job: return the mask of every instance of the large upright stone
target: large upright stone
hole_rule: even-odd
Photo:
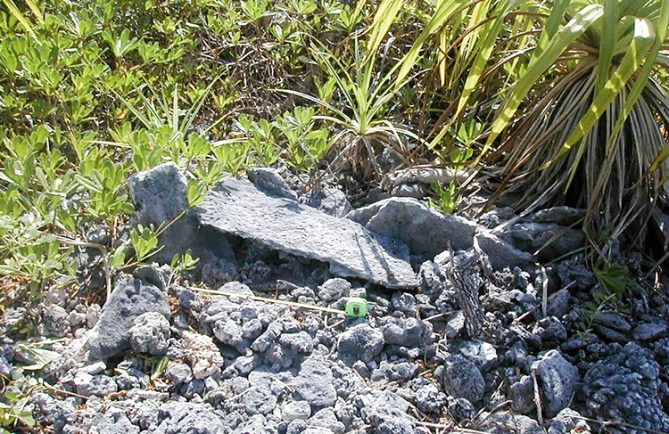
[[[248,181],[237,178],[228,178],[211,192],[202,206],[196,210],[201,225],[213,228],[221,232],[252,240],[269,248],[328,263],[332,273],[339,276],[361,278],[389,288],[409,288],[417,286],[417,279],[408,262],[392,253],[382,243],[382,237],[374,235],[360,225],[350,220],[337,218],[288,198],[269,196]]]
[[[212,234],[199,229],[197,219],[188,211],[187,180],[174,163],[165,163],[145,171],[134,174],[128,178],[130,196],[136,211],[132,218],[133,225],[140,224],[146,226],[152,225],[156,228],[162,225],[170,225],[159,237],[160,244],[163,248],[152,256],[150,260],[162,263],[170,263],[175,254],[182,254],[190,249],[199,258],[201,264],[222,258],[236,267],[236,259],[227,240],[220,234]]]
[[[443,214],[429,208],[414,198],[392,198],[383,200],[353,211],[348,214],[348,218],[363,225],[372,232],[403,241],[409,248],[412,254],[424,256],[425,259],[430,259],[447,249],[449,244],[455,250],[464,250],[472,247],[476,224],[458,216]]]
[[[89,341],[91,360],[107,359],[121,353],[130,346],[130,330],[136,318],[147,312],[157,312],[166,318],[170,318],[170,308],[166,294],[154,285],[148,284],[136,279],[124,278],[119,281],[104,305],[99,320],[92,331]]]

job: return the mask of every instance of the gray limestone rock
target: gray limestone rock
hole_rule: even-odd
[[[445,391],[450,395],[456,398],[464,398],[471,402],[478,402],[483,398],[485,389],[485,381],[480,371],[476,365],[460,354],[455,354],[448,357],[445,362],[444,368],[443,382]]]
[[[529,413],[535,408],[534,395],[534,384],[532,378],[526,375],[521,377],[519,381],[510,386],[509,394],[512,401],[512,409],[517,412],[522,413]]]
[[[150,312],[158,313],[166,318],[170,317],[169,303],[166,294],[156,287],[138,280],[123,278],[118,283],[103,307],[100,317],[92,331],[89,339],[90,351],[90,360],[96,360],[105,359],[121,353],[130,346],[130,330],[136,318],[145,313]]]
[[[285,404],[282,409],[282,420],[288,422],[298,419],[307,420],[311,415],[311,408],[308,402],[299,400],[295,401],[291,401]]]
[[[635,340],[654,341],[664,336],[666,336],[669,331],[669,324],[664,320],[660,318],[655,318],[651,321],[642,323],[638,325],[633,329],[632,336]]]
[[[340,336],[338,343],[338,349],[340,356],[346,359],[368,362],[374,359],[383,350],[384,344],[384,335],[380,330],[373,328],[366,322],[361,323],[348,327]]]
[[[135,319],[134,324],[129,331],[130,339],[130,344],[134,351],[141,353],[146,353],[152,355],[163,355],[167,351],[170,334],[170,326],[169,322],[163,315],[156,312],[148,312],[141,315]]]
[[[540,223],[552,223],[564,226],[569,226],[577,222],[577,221],[585,216],[585,210],[583,209],[573,208],[565,206],[559,206],[540,210],[531,215],[529,219],[530,221]]]
[[[483,372],[487,371],[494,367],[498,357],[495,347],[487,342],[479,341],[465,341],[458,347],[458,351],[477,366]]]
[[[463,250],[472,247],[474,234],[476,227],[475,223],[454,215],[445,215],[429,208],[417,200],[409,198],[390,198],[353,211],[346,217],[361,224],[371,231],[388,237],[402,241],[408,246],[412,254],[424,256],[426,260],[430,259],[447,249],[449,244],[455,250]]]
[[[344,217],[351,211],[352,207],[346,196],[341,190],[332,188],[326,188],[324,189],[315,189],[308,192],[302,197],[300,201],[305,204],[314,208],[316,208],[334,217]]]
[[[417,286],[417,279],[408,262],[390,253],[371,232],[350,220],[336,218],[287,198],[272,197],[259,190],[250,182],[237,178],[231,178],[224,181],[211,192],[202,206],[197,209],[197,216],[201,224],[221,232],[252,240],[266,247],[295,255],[329,263],[331,272],[344,277],[356,277],[376,283],[389,288],[411,288]]]
[[[162,224],[170,222],[188,208],[187,189],[187,180],[174,163],[165,163],[146,171],[137,173],[129,177],[128,182],[130,196],[136,211],[132,219],[133,224],[152,225],[156,228]],[[152,259],[163,263],[171,261],[174,254],[181,253],[187,249],[195,235],[195,228],[188,216],[183,216],[161,235],[160,240],[165,247],[155,255]]]
[[[537,251],[537,256],[540,261],[545,262],[558,258],[576,250],[584,246],[586,238],[583,231],[569,228],[555,224],[549,223],[522,222],[513,225],[504,231],[502,237],[509,243],[518,249],[532,254]]]
[[[476,239],[480,247],[487,255],[491,265],[496,270],[501,270],[508,267],[509,268],[517,267],[524,268],[534,264],[534,257],[530,254],[517,249],[513,246],[490,232],[486,230],[484,230],[476,234]]]
[[[89,433],[92,434],[138,434],[141,429],[137,426],[133,425],[126,415],[119,411],[112,411],[104,415],[100,415],[93,424]]]
[[[277,403],[277,399],[269,388],[260,386],[262,387],[252,387],[244,393],[242,400],[243,400],[244,408],[249,415],[260,414],[267,415],[273,411]]]
[[[603,421],[615,420],[660,432],[669,432],[669,417],[663,408],[659,392],[662,385],[660,367],[649,351],[634,343],[628,343],[623,349],[606,358],[595,363],[586,374],[584,378],[583,392],[589,414],[585,414]],[[612,426],[609,431],[616,433],[631,432],[642,433],[642,430],[629,430],[625,428]]]
[[[335,434],[343,434],[346,430],[345,426],[340,422],[338,421],[334,412],[331,408],[324,408],[315,413],[307,422],[308,426],[313,426],[313,427],[326,429]]]
[[[274,196],[290,198],[290,199],[297,200],[297,194],[290,188],[288,184],[281,176],[276,169],[268,168],[252,168],[247,171],[247,175],[250,181],[257,187],[267,193]]]
[[[219,434],[226,431],[222,420],[214,411],[211,407],[205,404],[201,404],[188,402],[169,402],[160,406],[157,411],[159,423],[154,432],[165,434],[190,434],[194,433],[203,434]]]
[[[74,379],[74,385],[76,386],[76,390],[79,395],[104,397],[117,391],[117,385],[113,378],[105,375],[92,375],[85,373],[77,373]]]
[[[45,310],[43,314],[43,323],[47,334],[56,337],[64,337],[69,332],[70,328],[67,311],[62,307],[51,303]]]
[[[332,406],[336,402],[337,394],[333,384],[333,375],[332,371],[326,362],[322,360],[314,358],[308,358],[302,364],[298,374],[293,381],[292,385],[299,396],[313,406],[319,408]]]
[[[532,369],[536,369],[538,381],[543,398],[544,411],[549,418],[556,416],[560,411],[569,406],[572,399],[581,380],[578,369],[566,360],[558,350],[551,350],[533,364]]]
[[[337,300],[349,292],[351,288],[351,284],[347,280],[339,278],[334,278],[328,280],[318,287],[317,292],[319,298],[325,301],[331,302]]]

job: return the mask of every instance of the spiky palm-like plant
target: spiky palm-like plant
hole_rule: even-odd
[[[498,157],[494,161],[502,161],[500,175],[502,182],[497,194],[517,193],[520,197],[517,206],[530,210],[542,206],[566,203],[587,208],[584,225],[592,240],[599,242],[619,237],[624,233],[638,235],[627,241],[633,242],[641,239],[645,223],[657,201],[667,200],[666,182],[669,178],[669,142],[669,98],[659,79],[659,69],[669,65],[669,54],[666,50],[669,4],[666,0],[555,0],[543,32],[525,71],[518,79],[499,111],[481,157]],[[539,95],[523,112],[518,110],[531,91]],[[500,146],[490,155],[484,154],[506,131]],[[549,70],[553,74],[550,80],[540,81]]]

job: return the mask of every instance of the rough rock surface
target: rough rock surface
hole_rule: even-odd
[[[551,350],[542,357],[539,361],[535,362],[535,366],[540,384],[542,394],[545,400],[545,411],[547,416],[552,418],[569,405],[581,380],[578,369],[566,360],[558,350]]]
[[[330,188],[325,189],[315,189],[308,192],[300,198],[301,202],[307,205],[321,210],[326,213],[335,217],[344,217],[350,212],[352,208],[345,194],[341,190]]]
[[[264,246],[281,251],[329,263],[332,273],[345,277],[356,277],[374,282],[389,288],[408,288],[417,286],[415,274],[408,263],[392,254],[365,228],[347,219],[339,219],[289,199],[269,196],[256,188],[251,182],[231,177],[223,182],[212,191],[198,211],[197,215],[200,222],[219,231],[255,241]]]
[[[247,174],[250,181],[260,189],[271,195],[297,200],[297,194],[291,189],[287,183],[275,169],[269,168],[254,168],[247,171]]]
[[[409,198],[389,198],[355,210],[348,214],[348,218],[361,224],[371,231],[391,238],[403,241],[409,248],[412,254],[423,256],[425,260],[430,259],[447,249],[449,245],[455,250],[464,250],[473,246],[473,238],[476,227],[475,223],[469,221],[461,217],[450,215],[445,215],[429,208],[417,200]]]
[[[187,189],[187,180],[174,163],[165,163],[149,170],[132,175],[128,180],[130,196],[136,210],[132,219],[135,224],[159,226],[172,221],[188,208]],[[162,234],[160,238],[164,248],[153,256],[153,260],[161,262],[169,262],[174,254],[181,253],[187,249],[195,236],[195,229],[188,216],[183,216]]]
[[[446,358],[445,369],[443,380],[445,390],[451,395],[457,398],[463,398],[471,402],[478,402],[483,398],[485,389],[485,380],[476,365],[457,353]]]
[[[170,326],[169,322],[162,314],[155,312],[148,312],[136,318],[132,327],[129,331],[130,337],[130,343],[133,350],[142,353],[146,353],[152,355],[163,355],[167,351],[170,332]]]
[[[535,262],[534,257],[530,254],[517,249],[499,237],[486,230],[482,230],[476,234],[476,239],[480,247],[488,256],[491,265],[494,269],[499,270],[506,268],[518,267],[522,268],[530,266]]]
[[[384,342],[384,335],[382,331],[373,328],[364,322],[350,327],[340,335],[338,342],[338,351],[342,357],[354,360],[361,360],[365,362],[369,362],[375,358],[383,350]]]
[[[628,343],[621,351],[595,363],[585,376],[583,389],[586,397],[587,407],[594,417],[604,420],[620,421],[641,427],[663,432],[669,432],[669,415],[664,411],[659,392],[661,384],[660,375],[660,368],[650,352],[635,343]],[[611,432],[636,432],[617,427],[613,427]]]
[[[170,318],[170,309],[166,294],[154,286],[135,279],[120,279],[104,306],[100,318],[92,331],[89,341],[90,349],[90,360],[106,359],[120,353],[130,346],[130,329],[133,325],[136,318],[148,312],[156,312],[166,318]]]

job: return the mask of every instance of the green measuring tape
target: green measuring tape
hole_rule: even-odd
[[[194,287],[188,287],[195,291],[214,295],[218,295],[248,299],[269,303],[285,305],[297,308],[302,308],[343,315],[348,317],[365,318],[368,312],[368,306],[366,299],[358,297],[351,297],[347,299],[344,311],[320,306],[316,306],[284,300],[273,299],[254,295],[233,293],[217,290],[212,290]]]
[[[365,299],[358,297],[352,297],[347,299],[345,308],[345,312],[346,316],[363,318],[366,317],[368,309],[367,302]]]

